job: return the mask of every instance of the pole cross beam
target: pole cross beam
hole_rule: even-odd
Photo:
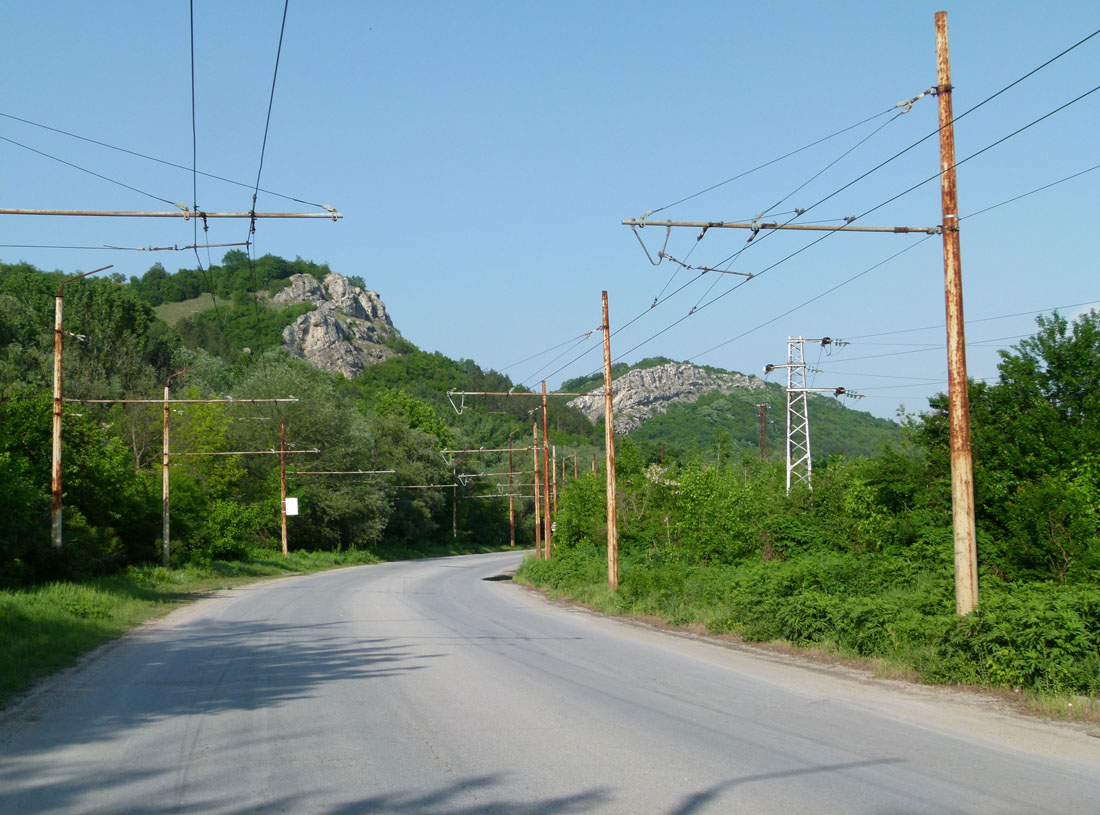
[[[860,232],[906,234],[926,234],[931,235],[942,234],[943,226],[921,227],[889,226],[855,226],[849,223],[843,225],[803,224],[767,222],[683,221],[649,221],[642,219],[626,219],[621,221],[622,225],[641,228],[646,226],[671,228],[676,227],[698,228],[706,230],[713,228],[738,229],[748,229],[754,232],[778,230],[836,232]]]

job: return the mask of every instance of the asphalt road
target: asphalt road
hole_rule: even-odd
[[[518,565],[518,552],[362,567],[258,584],[201,601],[102,650],[82,666],[51,680],[0,717],[0,813],[461,813],[552,815],[556,813],[865,813],[872,815],[923,813],[1100,813],[1100,740],[1080,730],[1021,720],[951,694],[864,679],[618,622],[552,604],[508,581],[486,579]]]

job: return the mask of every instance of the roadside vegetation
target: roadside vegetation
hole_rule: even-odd
[[[530,490],[535,400],[498,397],[451,403],[447,391],[525,392],[500,373],[391,338],[392,356],[351,381],[290,358],[280,346],[280,329],[305,307],[269,308],[266,300],[295,274],[328,275],[325,265],[228,252],[220,265],[168,274],[156,265],[141,278],[89,277],[65,288],[65,396],[158,399],[172,374],[172,398],[234,402],[172,405],[172,452],[171,485],[171,560],[161,566],[161,411],[159,405],[66,403],[63,435],[64,548],[50,546],[50,474],[53,295],[68,273],[0,262],[0,618],[0,700],[97,645],[201,592],[235,581],[381,560],[508,548],[509,516],[498,473],[508,470],[507,453],[445,457],[443,450],[515,448],[517,483]],[[603,477],[571,475],[602,454],[603,428],[557,398],[550,405],[550,442],[558,451],[559,504],[553,561],[526,561],[519,577],[559,594],[616,613],[652,616],[757,641],[779,641],[851,655],[930,682],[973,684],[1039,694],[1043,699],[1076,693],[1079,707],[1096,709],[1100,678],[1100,317],[1093,311],[1071,322],[1056,314],[1039,320],[1039,333],[1003,354],[998,383],[970,385],[982,600],[978,611],[962,620],[954,615],[946,398],[934,398],[927,413],[906,417],[903,430],[823,400],[818,436],[839,454],[816,460],[814,490],[785,494],[776,438],[768,461],[756,460],[754,407],[732,395],[677,407],[618,444],[622,581],[618,592],[607,591]],[[281,426],[292,454],[287,457],[289,494],[299,499],[300,514],[288,520],[289,560],[280,555],[279,456],[225,453],[278,450]],[[515,545],[533,546],[533,504],[516,501]],[[221,310],[194,311],[212,284]],[[272,405],[247,400],[291,397],[298,403]]]
[[[978,610],[962,619],[955,615],[946,398],[935,398],[928,413],[907,417],[906,444],[866,459],[829,458],[815,465],[813,491],[798,489],[786,496],[782,464],[745,457],[721,464],[689,460],[662,468],[646,462],[628,440],[617,449],[621,586],[607,590],[604,483],[594,476],[568,485],[562,494],[552,561],[526,560],[518,578],[603,611],[659,618],[673,624],[693,624],[755,642],[781,641],[859,658],[929,682],[966,684],[1071,700],[1095,715],[1100,689],[1100,364],[1100,317],[1093,311],[1071,323],[1059,315],[1039,319],[1038,333],[1003,354],[997,384],[971,384],[981,602]]]

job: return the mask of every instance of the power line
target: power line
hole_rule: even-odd
[[[689,361],[710,353],[750,334],[804,307],[850,283],[920,245],[933,236],[928,236],[855,275],[773,318],[762,323],[728,340],[690,357]],[[1100,168],[1100,164],[1094,166],[1001,202],[984,208],[976,212],[960,217],[960,221],[983,214],[1006,204],[1017,201]],[[943,323],[923,329],[911,329],[856,336],[849,339],[858,339],[914,331],[944,328]],[[1047,309],[1007,316],[1021,316],[1040,313],[1051,309]],[[1072,308],[1093,303],[1080,303],[1055,308]],[[967,324],[1002,318],[994,317],[981,320],[967,320]]]
[[[864,120],[798,149],[739,174],[698,192],[646,213],[643,218],[689,200],[768,166],[850,130],[888,113],[895,108],[890,108]],[[955,123],[983,106],[1075,49],[1100,33],[1098,29],[1035,68],[1010,83],[962,113],[952,118]],[[930,138],[939,134],[941,127],[933,131],[860,176],[803,210],[796,210],[795,218],[816,207],[905,154]],[[829,293],[889,261],[901,254],[912,249],[932,236],[927,236],[911,246],[872,267],[795,308],[735,338],[738,339],[786,315]],[[625,356],[696,313],[736,290],[748,280],[739,283],[713,299],[701,305],[697,304],[689,313],[650,337],[636,345],[620,356]],[[957,166],[1019,133],[1031,126],[1078,101],[1096,90],[1094,89],[1026,126],[1010,134],[1003,139],[996,142],[956,163]],[[659,296],[650,307],[617,329],[611,336],[614,336],[628,327],[647,314],[656,306],[683,290],[688,285],[695,282],[702,276],[703,272],[684,286],[682,286],[662,301]],[[759,272],[755,276],[762,274],[789,260],[834,233],[826,234]],[[906,194],[933,179],[939,177],[938,173],[932,177],[867,211],[856,218],[844,220],[851,222],[866,215]],[[571,360],[550,374],[548,378],[555,375],[581,359],[595,349],[589,349]],[[736,253],[715,265],[720,266],[733,260],[748,247],[743,247]],[[730,340],[696,355],[700,356],[714,350],[734,340]],[[1088,172],[1096,168],[1091,168],[1083,172]],[[1075,175],[1062,180],[1070,180]],[[714,289],[712,285],[708,291]],[[722,271],[717,268],[713,271]],[[1033,193],[1024,193],[1028,195]]]
[[[721,294],[702,304],[695,307],[682,317],[636,345],[620,356],[624,356],[649,342],[685,320],[696,313],[729,295],[751,280],[756,278],[784,263],[831,236],[837,234],[836,232],[828,232],[823,235],[768,266],[756,273],[751,277],[733,286]],[[954,167],[957,167],[973,158],[978,156],[999,145],[1059,112],[1080,101],[1099,90],[1100,86],[1097,86],[1092,89],[1063,104],[1051,111],[986,146],[964,158],[955,162]],[[858,220],[913,191],[923,185],[939,177],[941,173],[937,173],[912,186],[898,194],[852,218],[852,221]],[[913,248],[933,236],[929,235],[909,248]],[[835,194],[833,193],[817,203],[820,203]]]
[[[892,107],[882,111],[860,121],[778,157],[774,158],[697,192],[653,210],[646,214],[651,215],[693,199],[713,190],[756,172],[778,162],[795,155],[889,113],[896,108]]]
[[[1048,308],[976,319],[970,319],[966,320],[967,325],[985,322],[1050,312],[1062,309],[1075,308],[1100,304],[1100,301],[1089,301],[1080,303],[1061,305]],[[881,332],[873,334],[859,335],[847,338],[854,340],[873,337],[886,336],[903,333],[909,333],[944,328],[944,323],[917,328],[903,329],[886,332]]]
[[[199,213],[197,201],[197,174],[195,170],[197,163],[197,144],[195,106],[195,71],[194,48],[194,17],[193,0],[189,3],[190,17],[190,59],[192,138],[193,156],[192,172],[193,188],[193,209],[196,214],[193,225],[194,245],[194,252],[200,274],[210,293],[217,321],[218,330],[227,348],[233,348],[226,333],[226,327],[217,302],[215,289],[209,278],[200,258],[197,247],[198,243],[197,233],[199,216],[203,221],[204,232],[208,232],[207,217],[206,213]]]
[[[186,212],[186,206],[140,189],[126,183],[78,165],[45,152],[36,149],[1,135],[0,140],[11,144],[80,171],[156,200],[181,209]]]
[[[544,350],[503,367],[500,371],[505,371],[524,363],[535,359],[560,348],[580,338],[586,338],[593,332],[587,332],[576,337],[572,337],[564,341]]]
[[[254,314],[256,319],[257,339],[259,339],[261,330],[258,300],[258,285],[255,274],[253,254],[254,250],[254,241],[252,237],[255,233],[256,221],[255,214],[257,199],[262,172],[270,123],[271,115],[285,29],[289,0],[284,0],[284,6],[281,23],[269,100],[255,184],[253,189],[250,212],[254,215],[250,220],[248,240],[252,243],[247,254],[250,276],[253,287],[253,296]]]
[[[111,144],[10,114],[0,111],[0,117],[9,119],[52,132],[112,150],[174,168],[190,172],[192,168],[159,158],[117,146]],[[262,188],[259,190],[273,196],[330,211],[328,206]],[[251,188],[251,184],[202,171],[197,171],[201,176],[237,186]]]
[[[954,116],[950,124],[954,124],[1062,57],[1100,33],[1100,28],[1043,63],[957,116]],[[938,128],[821,199],[802,210],[796,217],[817,207],[894,161],[929,139],[938,135],[943,128]],[[1053,114],[1094,92],[1098,87],[1005,137],[1004,141]],[[914,190],[925,183],[939,177],[938,173],[857,217],[862,217]],[[1000,143],[999,141],[955,164],[956,167],[968,160]],[[744,251],[744,246],[739,252],[720,262],[719,267]]]

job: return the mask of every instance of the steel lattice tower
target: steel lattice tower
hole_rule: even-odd
[[[839,396],[847,393],[844,387],[815,388],[806,386],[806,365],[804,355],[804,343],[818,343],[822,345],[845,345],[849,343],[836,341],[828,337],[817,339],[807,339],[800,336],[788,336],[788,348],[786,365],[766,365],[764,369],[767,374],[778,368],[787,368],[787,433],[786,456],[786,490],[789,495],[793,484],[804,483],[812,490],[812,465],[808,405],[808,393],[832,393]]]
[[[786,487],[788,495],[794,483],[804,483],[812,489],[812,463],[810,445],[810,435],[804,352],[804,337],[788,337],[787,370],[787,431],[786,454]]]

